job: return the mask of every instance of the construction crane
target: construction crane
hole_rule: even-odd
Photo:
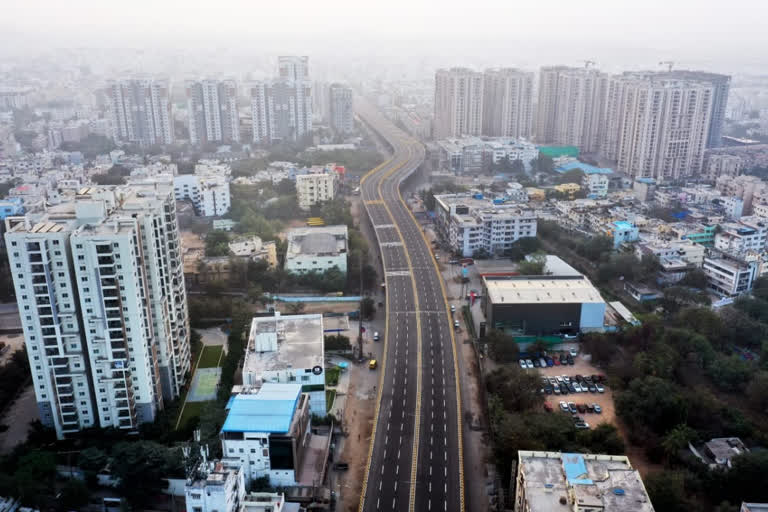
[[[589,60],[585,60],[583,61],[585,65],[585,69],[587,69],[591,66],[589,65],[595,65],[596,63],[595,61]]]
[[[672,68],[674,64],[674,61],[662,61],[657,65],[661,66],[666,64],[668,72],[671,72]]]

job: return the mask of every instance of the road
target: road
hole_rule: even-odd
[[[360,118],[392,146],[393,157],[366,175],[362,181],[361,195],[379,244],[385,273],[387,316],[374,426],[359,511],[464,511],[464,493],[461,400],[457,379],[457,350],[450,311],[445,298],[444,287],[430,248],[418,224],[402,200],[398,186],[424,161],[424,147],[395,126],[375,109],[362,100],[356,102],[356,110]]]

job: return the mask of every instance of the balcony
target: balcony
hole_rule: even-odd
[[[44,265],[40,264],[34,264],[30,266],[31,273],[36,274],[44,274]]]

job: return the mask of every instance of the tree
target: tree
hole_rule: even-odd
[[[557,184],[561,184],[572,183],[581,184],[585,176],[584,170],[580,169],[573,169],[562,174],[555,180]]]
[[[513,261],[520,261],[524,259],[526,255],[539,251],[541,248],[541,241],[536,237],[524,237],[515,241],[510,248],[506,250],[506,255]]]
[[[526,260],[520,261],[518,264],[518,272],[522,275],[544,275],[546,264],[546,255],[542,253],[537,253],[527,257]]]
[[[645,485],[652,503],[656,510],[667,512],[685,512],[693,509],[688,501],[685,486],[684,473],[675,471],[663,470],[658,472],[652,473],[645,478]]]
[[[487,332],[484,340],[488,347],[489,354],[495,361],[503,363],[516,361],[519,356],[519,348],[513,337],[506,334],[503,331],[492,329]]]
[[[295,315],[302,314],[304,311],[306,306],[304,302],[292,302],[287,304],[287,308],[291,314],[297,314]]]
[[[691,287],[703,290],[707,289],[708,283],[708,278],[706,274],[700,269],[694,269],[689,272],[677,283],[681,286]]]
[[[368,320],[373,319],[376,309],[375,308],[375,303],[373,299],[369,297],[364,297],[361,302],[361,315],[363,319]]]
[[[685,421],[689,403],[677,387],[673,383],[655,376],[647,376],[630,381],[629,388],[617,395],[616,399],[616,408],[618,413],[630,427],[645,426],[659,434],[663,434],[675,426]]]
[[[697,432],[687,425],[685,424],[680,424],[676,426],[665,435],[662,440],[662,448],[663,448],[668,460],[675,460],[681,451],[688,449],[688,444],[696,440],[697,438]]]
[[[543,401],[543,395],[539,393],[541,386],[539,377],[536,373],[524,371],[516,365],[511,365],[498,368],[489,374],[486,379],[486,387],[488,392],[499,396],[505,409],[509,411],[526,411],[540,405]]]
[[[757,411],[763,413],[768,413],[768,370],[755,373],[747,387],[746,392],[750,405]]]
[[[68,479],[61,488],[61,494],[58,499],[60,504],[64,506],[68,509],[76,509],[89,503],[90,493],[88,486],[83,481],[76,479]]]
[[[168,448],[158,443],[150,441],[136,441],[134,442],[121,442],[115,445],[112,450],[112,473],[120,482],[119,488],[124,496],[131,502],[135,504],[145,503],[147,499],[163,490],[167,486],[166,479],[175,475],[183,474],[182,461],[180,450],[175,448]]]
[[[205,240],[205,250],[206,256],[211,257],[225,256],[229,254],[229,235],[226,231],[220,230],[214,230],[209,232]]]
[[[754,370],[752,365],[737,355],[726,356],[722,354],[718,354],[707,369],[707,374],[712,378],[715,385],[723,391],[735,392],[744,390],[751,377]]]
[[[54,454],[47,451],[35,450],[19,458],[14,476],[17,492],[23,503],[37,505],[42,503],[43,497],[49,493],[52,486],[52,481],[55,474],[56,463]]]

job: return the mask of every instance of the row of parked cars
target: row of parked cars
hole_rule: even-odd
[[[551,354],[551,355],[544,353],[528,359],[522,357],[519,361],[520,367],[523,369],[546,368],[546,367],[559,366],[574,365],[577,352],[574,348],[569,351]]]
[[[564,395],[589,392],[592,393],[605,393],[605,376],[601,375],[595,375],[587,376],[577,375],[573,377],[565,376],[547,377],[542,375],[541,379],[542,387],[540,392],[549,395]]]
[[[559,401],[559,406],[561,411],[570,414],[576,429],[589,429],[590,425],[578,414],[587,412],[600,414],[602,410],[598,404],[576,404],[572,402]]]

